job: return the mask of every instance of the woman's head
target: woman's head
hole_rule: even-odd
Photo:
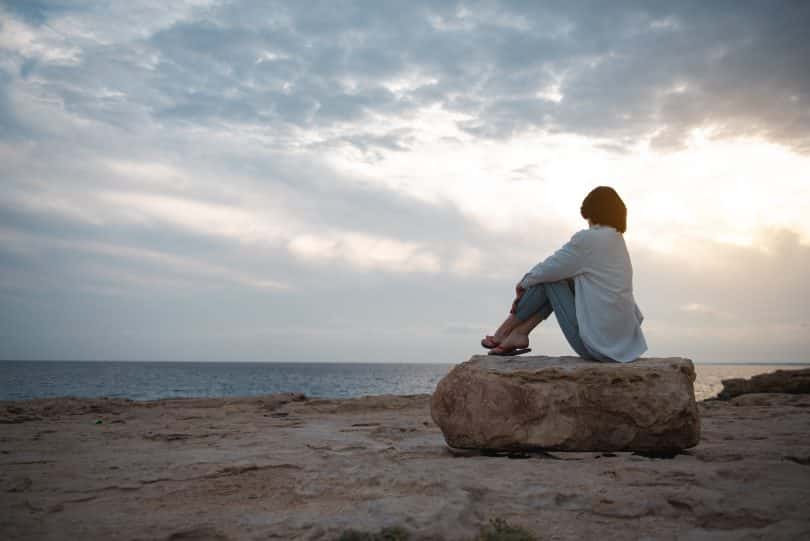
[[[581,206],[581,213],[582,217],[589,220],[594,224],[598,224],[612,227],[621,233],[626,232],[626,222],[627,210],[625,204],[613,188],[605,186],[599,186],[591,191],[584,199]]]

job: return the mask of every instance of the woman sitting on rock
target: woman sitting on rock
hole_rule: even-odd
[[[581,214],[591,227],[575,233],[568,243],[530,270],[516,286],[517,296],[508,317],[493,335],[485,337],[481,343],[493,355],[516,355],[530,351],[528,334],[553,311],[568,342],[578,355],[586,360],[627,362],[637,358],[648,348],[640,326],[643,317],[634,300],[632,285],[632,266],[623,236],[626,229],[626,206],[613,188],[601,186],[589,192],[581,206]]]

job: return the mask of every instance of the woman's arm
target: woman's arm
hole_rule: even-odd
[[[526,274],[519,284],[524,289],[540,283],[553,282],[572,277],[582,272],[586,255],[588,250],[583,235],[587,229],[577,233],[562,247],[543,261],[539,263]]]

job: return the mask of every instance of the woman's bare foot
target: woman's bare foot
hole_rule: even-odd
[[[497,346],[490,350],[490,355],[502,355],[518,349],[527,349],[529,346],[529,336],[530,335],[513,331]]]
[[[524,334],[513,331],[496,346],[492,351],[494,354],[510,351],[516,349],[524,349],[528,347],[529,343],[529,339],[528,334]]]
[[[501,325],[496,330],[492,336],[493,339],[497,341],[502,341],[507,338],[512,331],[515,327],[521,324],[521,322],[514,314],[510,314]]]
[[[535,315],[524,321],[520,321],[514,314],[510,314],[493,335],[489,335],[482,339],[481,344],[485,348],[493,350],[493,353],[497,354],[504,351],[508,351],[519,348],[522,349],[528,347],[529,341],[529,334],[542,320],[539,314]]]

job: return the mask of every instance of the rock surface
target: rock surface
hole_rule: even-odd
[[[432,418],[442,431],[449,446],[464,449],[618,451],[672,452],[695,446],[700,438],[700,423],[693,387],[695,376],[692,361],[680,358],[650,358],[624,364],[589,362],[576,357],[547,357],[541,356],[507,357],[478,355],[457,366],[438,384],[431,401]]]
[[[69,398],[0,403],[0,540],[233,540],[254,539],[334,541],[348,528],[375,533],[384,527],[400,526],[412,533],[411,541],[470,541],[489,520],[497,517],[535,532],[537,539],[623,541],[628,539],[681,540],[810,539],[810,438],[810,395],[760,394],[698,404],[703,432],[698,446],[667,460],[631,453],[502,453],[461,457],[449,453],[440,431],[430,420],[428,396],[386,396],[341,400],[304,399],[295,395],[230,399],[180,399],[146,402]]]
[[[774,372],[754,376],[749,379],[735,378],[722,380],[723,390],[719,393],[718,398],[724,401],[743,394],[762,393],[774,393],[805,394],[810,393],[810,368],[797,370],[778,370]]]

